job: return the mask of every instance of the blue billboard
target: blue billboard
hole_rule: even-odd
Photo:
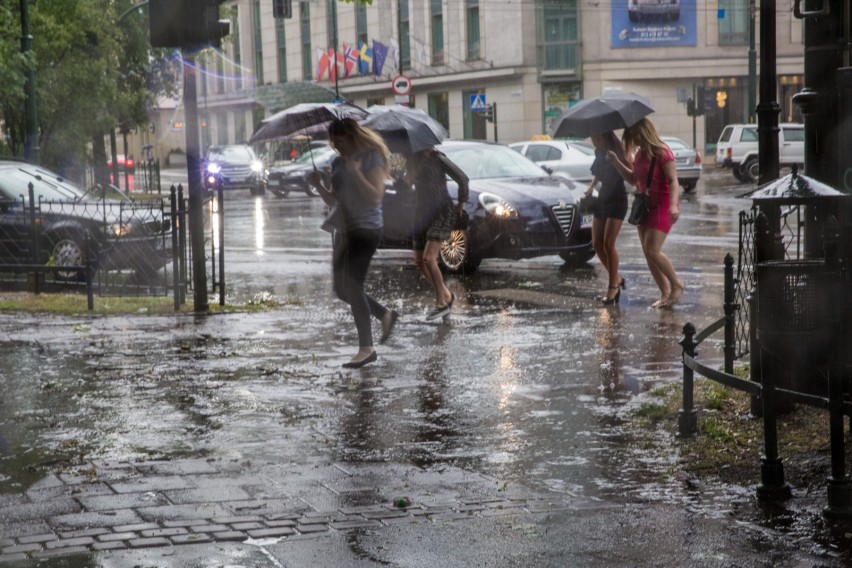
[[[696,0],[613,0],[611,6],[612,33],[611,48],[663,47],[674,46],[697,46],[697,29]]]

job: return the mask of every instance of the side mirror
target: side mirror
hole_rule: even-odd
[[[545,165],[541,165],[542,170],[543,170],[550,175],[552,175],[554,171],[551,167]]]

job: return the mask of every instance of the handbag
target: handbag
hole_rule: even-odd
[[[656,156],[654,156],[651,161],[646,180],[645,191],[635,193],[631,208],[630,214],[628,218],[628,222],[633,225],[640,225],[645,223],[649,212],[647,200],[652,180],[652,176],[656,160]]]
[[[454,219],[452,229],[459,231],[467,230],[469,225],[469,215],[467,211],[463,209],[460,211],[454,209]]]

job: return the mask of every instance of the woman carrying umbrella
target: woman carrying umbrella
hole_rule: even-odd
[[[594,188],[599,181],[601,185],[595,206],[592,227],[592,236],[593,248],[608,274],[608,290],[601,300],[604,305],[610,305],[620,302],[620,288],[625,288],[625,279],[619,275],[619,257],[616,247],[616,241],[627,211],[627,195],[623,179],[618,171],[607,159],[607,152],[612,151],[622,162],[626,161],[623,144],[611,130],[603,133],[591,135],[591,139],[595,147],[595,159],[591,167],[591,171],[594,177],[585,194],[590,197]]]
[[[323,185],[322,174],[316,171],[310,176],[310,182],[315,186],[326,203],[338,207],[340,224],[334,234],[333,273],[334,289],[340,299],[350,304],[359,339],[359,352],[348,362],[342,365],[347,368],[359,368],[378,359],[374,348],[370,316],[376,317],[382,324],[382,343],[387,339],[399,315],[396,311],[387,308],[365,293],[364,284],[370,262],[378,246],[383,226],[382,210],[381,206],[384,193],[384,182],[388,174],[388,150],[381,137],[352,118],[332,121],[328,131],[331,143],[341,155],[332,164],[331,187],[327,188]]]
[[[644,223],[637,226],[640,241],[650,271],[661,292],[661,297],[652,304],[652,308],[669,307],[677,303],[683,295],[685,287],[677,275],[671,261],[661,250],[667,235],[679,216],[679,187],[673,153],[659,137],[653,124],[648,118],[644,118],[624,129],[622,137],[628,155],[635,155],[632,165],[612,151],[607,152],[607,160],[613,164],[625,180],[647,194],[648,214]],[[651,180],[650,186],[646,187],[647,179]]]

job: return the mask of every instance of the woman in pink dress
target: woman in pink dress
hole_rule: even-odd
[[[679,201],[680,188],[678,183],[674,156],[669,147],[660,139],[652,122],[644,117],[638,123],[625,129],[622,136],[628,156],[634,155],[632,163],[625,163],[611,150],[606,157],[616,168],[625,180],[636,187],[638,192],[647,192],[648,214],[646,221],[637,227],[642,248],[650,271],[661,292],[660,298],[652,304],[651,308],[671,307],[681,299],[685,286],[676,273],[671,261],[661,250],[667,235],[680,214]],[[650,187],[645,187],[653,159],[654,164]]]

